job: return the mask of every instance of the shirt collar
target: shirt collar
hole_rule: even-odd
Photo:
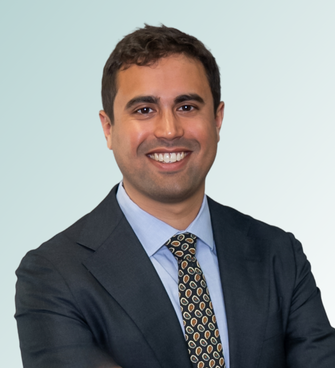
[[[148,255],[151,256],[155,253],[173,236],[179,233],[188,232],[192,233],[202,240],[214,252],[214,241],[209,210],[206,196],[204,195],[203,201],[199,212],[195,219],[185,230],[181,231],[174,228],[143,210],[130,199],[125,190],[121,182],[119,185],[117,193],[117,200],[126,218]]]

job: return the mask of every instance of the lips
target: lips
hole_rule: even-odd
[[[177,162],[182,160],[186,157],[188,153],[183,151],[181,152],[174,152],[170,153],[166,152],[160,152],[162,153],[157,152],[147,155],[152,159],[159,162],[168,163],[172,163]]]

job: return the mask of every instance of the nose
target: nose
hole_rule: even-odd
[[[157,119],[155,129],[155,137],[163,139],[172,140],[176,138],[179,138],[184,135],[184,131],[181,123],[172,111],[167,110],[162,112],[160,117]]]

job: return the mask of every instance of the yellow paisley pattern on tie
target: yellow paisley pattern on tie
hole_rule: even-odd
[[[179,234],[169,239],[166,245],[178,261],[179,292],[180,304],[185,330],[185,338],[187,342],[190,359],[194,367],[199,368],[220,368],[225,367],[221,341],[212,304],[204,275],[196,258],[196,245],[197,237],[189,232],[183,234]]]

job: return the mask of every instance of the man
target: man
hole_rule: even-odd
[[[215,59],[200,41],[173,28],[147,26],[127,36],[118,44],[104,67],[102,86],[103,110],[100,117],[108,148],[112,150],[124,178],[96,209],[25,257],[17,272],[17,318],[24,368],[102,367],[145,368],[225,367],[230,368],[335,367],[335,333],[328,321],[308,263],[299,242],[291,235],[218,204],[204,195],[206,176],[215,158],[225,104],[220,101],[220,78]]]

